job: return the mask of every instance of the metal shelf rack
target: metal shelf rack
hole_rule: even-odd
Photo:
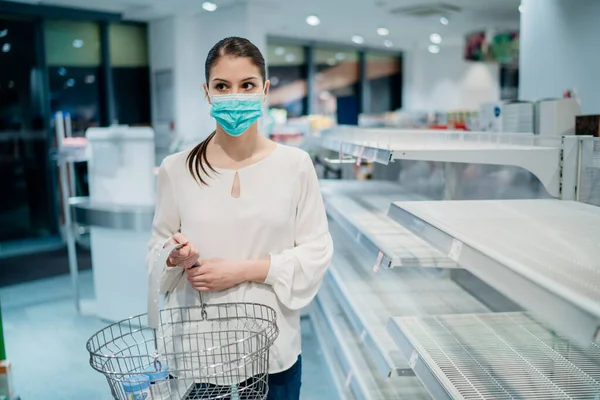
[[[399,347],[407,357],[415,372],[433,397],[437,399],[572,399],[598,399],[600,395],[600,347],[596,344],[585,351],[547,329],[525,313],[499,313],[480,315],[458,315],[394,318],[390,323],[389,329]]]
[[[443,270],[412,268],[383,271],[377,274],[372,272],[367,255],[355,246],[348,245],[347,235],[334,220],[329,227],[336,244],[336,249],[333,262],[325,279],[330,292],[341,308],[365,352],[373,363],[376,371],[381,378],[397,376],[412,375],[409,365],[398,349],[387,330],[387,325],[391,317],[405,315],[423,315],[445,313],[486,313],[488,309],[446,276]]]
[[[531,172],[541,181],[552,196],[574,200],[577,175],[578,142],[581,138],[573,137],[553,137],[522,133],[504,133],[482,132],[412,130],[386,129],[369,129],[347,126],[340,126],[323,133],[322,146],[328,149],[363,160],[386,164],[396,160],[419,160],[444,162],[518,166]]]
[[[322,341],[322,346],[327,346],[331,353],[329,357],[334,358],[338,365],[337,369],[343,371],[344,378],[343,382],[339,381],[336,385],[341,386],[341,398],[353,398],[359,400],[385,400],[395,398],[409,398],[417,400],[430,398],[418,379],[414,376],[404,377],[395,377],[386,380],[371,372],[373,367],[370,361],[361,348],[359,339],[354,335],[348,334],[351,330],[342,312],[333,300],[326,285],[319,292],[311,310],[311,317],[318,335]],[[344,395],[344,391],[349,391],[352,396]]]
[[[556,200],[499,200],[494,201],[414,202],[396,202],[391,205],[389,216],[442,251],[476,276],[539,317],[543,321],[584,347],[600,339],[600,246],[598,240],[600,221],[600,208],[582,203]]]
[[[417,267],[458,268],[457,264],[432,246],[392,220],[386,214],[390,204],[396,200],[422,200],[422,197],[407,192],[399,186],[389,183],[373,181],[361,182],[360,190],[353,188],[337,189],[332,186],[327,189],[327,182],[323,182],[323,193],[327,214],[339,224],[348,234],[352,238],[366,250],[375,259],[379,253],[378,268]],[[375,196],[369,193],[377,193]]]

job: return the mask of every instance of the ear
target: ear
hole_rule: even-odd
[[[270,80],[266,80],[264,86],[264,93],[265,97],[267,97],[269,93],[270,87]]]
[[[209,93],[208,88],[206,83],[203,83],[203,87],[205,96],[205,99],[209,102],[207,103],[212,104],[211,102]]]

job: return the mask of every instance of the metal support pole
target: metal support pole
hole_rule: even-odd
[[[560,199],[565,200],[576,200],[578,187],[577,189],[579,166],[579,157],[580,153],[579,148],[582,136],[562,136],[562,142],[563,150],[562,150],[560,178]]]
[[[69,161],[67,164],[67,168],[69,177],[70,197],[77,197],[76,186],[76,181],[75,177],[76,177],[75,167],[74,163]],[[65,137],[70,138],[72,137],[72,124],[71,117],[69,113],[65,113],[64,119],[65,125]]]
[[[63,140],[65,136],[64,123],[62,112],[57,112],[55,118],[57,146],[58,152],[57,152],[62,205],[64,220],[64,233],[67,244],[69,267],[72,283],[72,287],[76,311],[80,313],[80,301],[77,257],[69,199],[70,197],[69,184],[68,163],[63,150]]]

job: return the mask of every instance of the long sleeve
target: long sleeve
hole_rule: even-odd
[[[294,230],[295,246],[278,254],[270,254],[271,264],[265,283],[272,286],[280,302],[289,309],[298,310],[309,304],[315,296],[320,286],[327,268],[330,264],[333,254],[333,244],[329,232],[326,214],[315,170],[309,156],[307,154],[302,161],[300,176],[301,193],[297,207]]]
[[[180,230],[181,225],[175,189],[166,166],[169,160],[168,158],[160,165],[158,176],[156,207],[153,223],[152,234],[149,244],[149,248],[147,260],[150,275],[159,278],[159,293],[164,294],[172,290],[183,273],[182,267],[169,267],[165,264],[158,266],[154,265],[158,253],[163,247],[168,239]],[[157,267],[157,271],[152,270]]]

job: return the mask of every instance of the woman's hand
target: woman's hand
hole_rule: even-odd
[[[198,267],[192,268],[186,270],[188,280],[194,289],[202,292],[209,291],[219,291],[231,288],[246,281],[245,272],[245,268],[243,262],[223,259],[211,259],[200,261]]]
[[[181,233],[177,233],[165,244],[164,248],[172,244],[179,244],[184,245],[180,248],[172,251],[167,261],[167,266],[172,267],[179,266],[185,268],[186,270],[190,268],[195,264],[196,264],[199,258],[199,253],[193,244],[189,242],[185,236]]]

